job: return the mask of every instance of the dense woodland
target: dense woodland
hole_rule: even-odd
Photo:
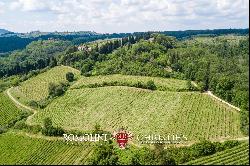
[[[135,36],[140,35],[138,34],[142,35],[146,32],[125,33],[121,33],[117,34],[118,33],[108,34],[99,34],[95,32],[83,31],[85,32],[53,32],[49,33],[36,31],[28,33],[21,34],[19,33],[10,32],[6,30],[2,29],[0,29],[0,53],[3,53],[16,50],[18,49],[22,49],[24,48],[33,41],[44,40],[50,39],[50,38],[67,41],[71,41],[73,44],[77,44],[94,41],[100,39],[105,39],[118,38],[127,37],[132,35]],[[213,36],[230,34],[245,35],[249,33],[249,29],[216,29],[214,30],[197,30],[175,31],[168,31],[156,32],[159,33],[164,34],[170,36],[176,37],[178,39],[182,39],[191,37],[195,35],[202,35]],[[149,33],[153,33],[155,32],[151,32]]]
[[[58,65],[68,65],[81,70],[82,75],[88,76],[97,75],[118,74],[137,75],[167,77],[183,79],[196,81],[202,91],[210,90],[218,96],[235,105],[242,109],[241,113],[242,131],[247,134],[249,122],[248,114],[249,106],[249,36],[228,36],[206,37],[191,37],[185,40],[180,40],[174,37],[164,35],[155,33],[135,33],[134,35],[120,34],[124,37],[120,39],[107,40],[103,42],[93,42],[85,44],[92,49],[79,51],[76,44],[82,43],[98,39],[90,37],[85,39],[74,38],[70,41],[60,40],[40,40],[31,42],[25,49],[19,51],[15,51],[8,55],[0,57],[0,77],[7,77],[20,74],[22,75],[27,74],[33,70],[37,70]],[[233,29],[225,31],[221,30],[213,35],[232,33]],[[186,34],[192,35],[196,32],[186,31]],[[185,37],[185,35],[179,32],[178,37]],[[246,33],[246,29],[238,32],[241,33]]]

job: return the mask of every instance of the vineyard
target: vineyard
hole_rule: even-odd
[[[49,164],[69,165],[70,164],[84,164],[86,158],[91,151],[91,147],[90,143],[84,143],[76,145],[68,144],[61,140],[56,140],[52,141],[43,139],[35,138],[31,138],[27,136],[17,134],[8,132],[0,135],[0,165],[6,164],[10,165],[23,164],[30,164],[30,165],[34,164],[38,165]]]
[[[173,134],[183,134],[191,141],[203,138],[211,140],[221,138],[232,138],[241,137],[239,113],[233,109],[223,104],[204,94],[196,92],[174,92],[156,91],[127,87],[121,87],[117,86],[113,87],[87,88],[68,90],[65,95],[55,100],[43,110],[38,112],[31,120],[33,124],[42,124],[44,118],[49,117],[53,120],[53,125],[65,127],[65,129],[92,130],[97,123],[100,124],[102,129],[112,132],[121,127],[125,127],[134,134],[152,134],[151,132],[164,135]]]
[[[73,72],[77,78],[78,77],[79,77],[80,73],[79,71],[70,67],[66,66],[57,66],[46,72],[32,78],[22,83],[21,84],[21,85],[16,88],[12,94],[15,94],[17,98],[26,98],[25,101],[30,100],[34,100],[38,101],[47,97],[48,95],[48,84],[51,82],[58,83],[61,81],[67,80],[65,76],[67,72]]]
[[[83,77],[78,81],[71,87],[72,89],[85,87],[91,84],[100,84],[106,82],[106,83],[115,82],[126,83],[130,84],[134,84],[138,82],[145,83],[150,80],[154,81],[155,84],[158,90],[178,91],[186,90],[187,88],[187,81],[183,80],[173,79],[168,78],[152,77],[140,76],[136,76],[124,75],[116,74],[114,75],[99,76],[89,77]]]
[[[249,143],[247,142],[236,147],[220,152],[217,153],[213,155],[205,157],[185,163],[185,165],[249,165]]]
[[[12,101],[8,97],[3,94],[5,93],[0,93],[0,126],[2,126],[6,125],[11,121],[17,117],[22,111],[16,107]]]

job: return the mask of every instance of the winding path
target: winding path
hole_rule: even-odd
[[[20,107],[28,110],[33,112],[33,114],[32,115],[28,117],[26,122],[29,124],[32,124],[30,122],[32,117],[37,113],[37,110],[34,109],[21,103],[17,100],[11,95],[10,90],[14,88],[12,87],[10,88],[6,91],[8,96],[14,103]]]

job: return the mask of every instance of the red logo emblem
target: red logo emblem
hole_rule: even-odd
[[[115,138],[118,144],[121,149],[125,149],[125,148],[127,144],[128,140],[132,138],[132,134],[123,129],[121,129],[117,132],[114,132],[113,134],[113,138]]]

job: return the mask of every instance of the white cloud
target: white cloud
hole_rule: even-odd
[[[4,2],[0,2],[0,14],[1,14],[5,12],[5,8],[4,10],[5,6],[5,3]]]
[[[52,27],[58,30],[62,29],[64,27],[79,29],[92,28],[88,30],[98,30],[104,32],[134,31],[149,30],[156,30],[151,28],[166,30],[170,29],[172,30],[183,29],[191,27],[191,29],[198,29],[207,26],[207,28],[212,28],[232,26],[239,26],[238,22],[243,22],[239,25],[248,25],[249,9],[249,0],[188,0],[190,1],[182,0],[16,0],[11,2],[7,1],[12,11],[18,11],[28,14],[30,12],[35,12],[36,17],[41,15],[45,16],[49,13],[53,13],[55,17],[50,20],[37,20],[33,23],[45,27]]]

